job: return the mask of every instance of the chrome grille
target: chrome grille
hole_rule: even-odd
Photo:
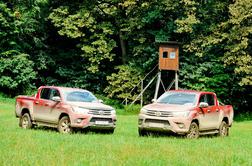
[[[150,116],[163,117],[172,117],[173,116],[171,112],[163,111],[148,110],[146,113],[146,115]]]
[[[89,114],[96,115],[106,115],[104,116],[108,115],[106,116],[111,115],[111,111],[109,110],[91,110],[87,113]]]

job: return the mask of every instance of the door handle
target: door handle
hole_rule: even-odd
[[[39,101],[35,101],[35,104],[39,104]]]
[[[49,106],[50,105],[46,103],[45,106]]]
[[[208,110],[207,110],[208,113],[212,111]]]
[[[216,112],[219,112],[218,108],[217,110],[216,108]]]

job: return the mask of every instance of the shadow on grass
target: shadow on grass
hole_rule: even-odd
[[[88,129],[77,129],[75,128],[71,134],[105,134],[103,135],[107,134],[105,135],[109,134],[113,134],[113,131],[111,130],[92,129],[86,128]],[[42,131],[53,132],[57,133],[58,132],[57,128],[42,126],[37,126],[33,128],[33,130]]]
[[[184,139],[190,139],[188,138],[184,135],[174,133],[170,132],[159,132],[151,131],[153,132],[148,132],[148,135],[146,136],[139,136],[142,137],[148,137],[157,138],[161,137],[162,138],[166,137],[169,138]],[[216,138],[220,137],[216,134],[211,134],[207,135],[200,135],[199,138]]]

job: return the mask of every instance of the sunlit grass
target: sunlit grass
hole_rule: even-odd
[[[2,101],[1,99],[0,106],[0,165],[79,165],[142,165],[208,165],[215,166],[230,165],[252,165],[252,121],[239,122],[235,122],[230,132],[230,136],[226,138],[212,137],[202,137],[196,140],[191,140],[179,137],[170,136],[154,137],[139,137],[137,130],[137,115],[119,115],[117,127],[113,135],[109,135],[92,132],[88,133],[77,132],[76,134],[68,135],[64,135],[60,134],[55,130],[41,128],[37,128],[30,130],[25,130],[18,127],[18,121],[14,115],[14,100]]]

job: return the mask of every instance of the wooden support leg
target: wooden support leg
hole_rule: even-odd
[[[154,98],[155,101],[157,99],[158,95],[159,88],[161,79],[161,70],[158,74],[157,83],[156,84],[156,88]]]
[[[178,73],[179,72],[175,71],[175,90],[178,90]]]

